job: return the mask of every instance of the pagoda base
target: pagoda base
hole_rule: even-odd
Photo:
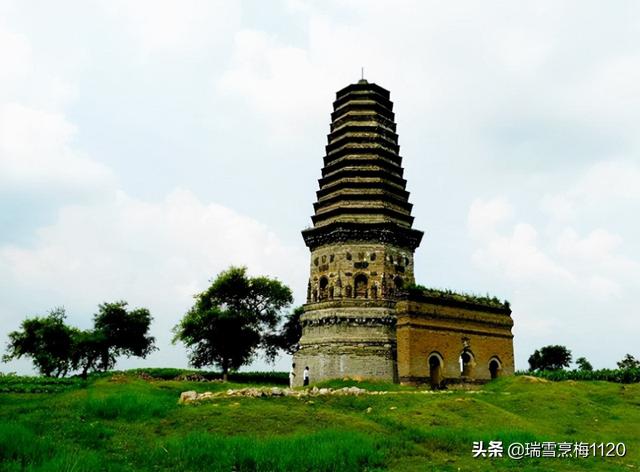
[[[350,301],[345,303],[339,302],[312,303],[305,306],[305,312],[302,316],[303,335],[300,341],[300,349],[294,354],[295,372],[294,386],[301,386],[303,382],[303,369],[309,367],[311,384],[327,380],[348,378],[358,380],[368,379],[389,382],[397,382],[395,319],[393,304],[386,301],[375,302],[369,301],[364,302]]]

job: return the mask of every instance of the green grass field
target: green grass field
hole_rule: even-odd
[[[640,384],[623,385],[604,382],[551,382],[522,377],[502,378],[483,387],[479,393],[457,392],[413,395],[413,389],[372,383],[357,384],[362,388],[396,390],[391,395],[329,396],[300,399],[288,397],[266,398],[219,398],[198,404],[178,405],[180,391],[217,391],[248,386],[236,383],[143,380],[133,375],[114,375],[81,382],[71,382],[45,393],[0,393],[0,471],[101,471],[163,470],[206,471],[348,471],[355,470],[442,471],[508,470],[531,471],[545,470],[640,471]],[[625,457],[513,459],[504,458],[472,458],[473,440],[515,442],[625,442],[627,451]],[[330,387],[342,387],[350,382],[333,382]]]

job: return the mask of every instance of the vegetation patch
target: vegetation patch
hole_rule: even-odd
[[[548,380],[553,381],[565,381],[569,380],[580,381],[603,381],[627,384],[640,382],[640,368],[630,368],[626,369],[618,369],[582,370],[553,370],[531,371],[522,371],[516,372],[516,375],[526,375]]]
[[[370,469],[384,465],[383,439],[358,432],[325,430],[317,433],[300,435],[274,436],[264,438],[243,436],[231,437],[204,432],[194,432],[182,437],[174,438],[159,444],[150,458],[150,462],[159,468],[201,471],[309,471],[353,471]]]
[[[79,378],[64,378],[42,377],[32,377],[12,375],[6,375],[0,374],[0,393],[54,393],[64,391],[69,389],[86,387],[87,382]]]

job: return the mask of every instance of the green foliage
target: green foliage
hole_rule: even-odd
[[[593,367],[589,361],[584,357],[581,357],[576,360],[576,365],[578,366],[578,370],[585,371],[593,371]]]
[[[86,416],[112,420],[118,418],[130,421],[139,420],[146,420],[150,418],[165,416],[168,411],[175,406],[175,399],[165,397],[151,396],[136,392],[112,393],[105,395],[98,395],[91,392],[85,403],[84,413]]]
[[[2,357],[5,362],[23,357],[30,357],[37,370],[44,376],[53,376],[57,377],[66,375],[71,367],[72,349],[74,330],[65,324],[66,314],[64,308],[56,308],[45,317],[26,318],[21,325],[21,329],[10,333],[7,348],[7,353]]]
[[[627,384],[640,382],[640,368],[630,368],[628,369],[604,369],[588,371],[589,370],[546,370],[531,372],[517,372],[516,375],[531,375],[553,381],[564,381],[568,380],[581,381],[603,381]]]
[[[14,375],[0,375],[0,393],[56,393],[75,388],[80,388],[86,386],[86,381],[79,378],[63,378],[41,377],[25,377]]]
[[[508,309],[510,305],[508,301],[502,301],[496,297],[488,294],[486,295],[482,295],[460,292],[456,292],[449,289],[443,289],[428,288],[419,284],[412,284],[404,288],[410,295],[417,296],[424,296],[466,303],[483,305],[494,308]]]
[[[94,316],[94,330],[90,332],[82,332],[79,337],[77,358],[83,369],[83,376],[90,368],[98,368],[104,371],[112,369],[118,356],[134,356],[144,358],[155,349],[155,338],[148,334],[152,318],[149,312],[145,307],[127,311],[127,302],[123,301],[100,304],[98,312]]]
[[[381,450],[383,441],[381,437],[374,438],[364,433],[357,433],[334,430],[325,430],[313,434],[260,438],[245,436],[230,437],[203,432],[195,432],[179,438],[174,438],[158,446],[152,456],[152,462],[166,469],[186,469],[196,471],[217,471],[224,472],[232,470],[247,471],[350,471],[363,470],[383,465],[384,455]]]
[[[219,366],[225,378],[230,370],[236,370],[253,359],[259,347],[267,347],[281,316],[280,312],[292,303],[292,295],[290,289],[277,280],[264,277],[249,277],[246,273],[246,268],[232,267],[218,275],[209,288],[196,296],[196,302],[174,329],[174,342],[181,341],[188,347],[190,364],[196,368],[211,365]]]
[[[188,378],[201,378],[208,381],[219,380],[223,378],[222,372],[197,370],[191,370],[172,368],[143,368],[126,371],[127,374],[138,375],[143,374],[155,379],[168,380],[178,380]],[[266,372],[261,372],[229,372],[228,377],[229,381],[249,384],[254,383],[282,385],[289,385],[288,372],[276,372],[278,371]]]
[[[285,316],[285,321],[278,333],[272,334],[266,334],[264,337],[264,346],[266,350],[266,354],[269,359],[274,359],[278,352],[282,350],[289,354],[293,354],[299,350],[299,342],[302,335],[302,327],[300,318],[304,312],[303,306],[298,306],[290,313]]]
[[[543,370],[557,370],[570,366],[572,356],[571,351],[564,346],[556,345],[549,345],[535,351],[528,359],[530,367],[530,371]]]
[[[90,330],[81,330],[67,326],[65,322],[66,315],[64,308],[57,308],[45,317],[26,318],[21,325],[21,330],[10,333],[6,353],[3,357],[4,361],[26,357],[31,357],[36,368],[45,376],[65,376],[70,371],[79,369],[84,377],[92,370],[106,371],[113,368],[117,357],[122,355],[144,357],[154,350],[155,339],[148,334],[152,317],[147,309],[141,308],[130,311],[126,309],[127,302],[120,301],[113,303],[106,303],[99,305],[99,311],[94,316],[94,328]]]
[[[626,354],[624,358],[620,361],[616,363],[620,369],[640,369],[640,360],[635,359],[635,357],[630,354]]]

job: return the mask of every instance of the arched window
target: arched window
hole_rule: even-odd
[[[461,354],[460,358],[460,362],[461,376],[468,377],[472,375],[472,370],[474,363],[474,358],[472,353],[468,350],[464,350]]]
[[[319,285],[319,294],[320,300],[322,300],[326,299],[328,294],[327,293],[328,279],[324,276],[320,278]]]
[[[371,288],[371,298],[376,299],[377,299],[378,295],[378,288],[376,284],[373,284]]]
[[[334,298],[334,287],[332,284],[329,288],[329,298],[332,299]]]
[[[351,298],[352,296],[352,289],[351,285],[347,285],[345,288],[345,295],[347,298]]]
[[[368,280],[365,274],[359,274],[354,278],[355,292],[355,298],[367,298]]]
[[[400,290],[403,288],[404,284],[403,278],[399,276],[395,276],[397,277],[394,277],[394,285],[396,290]]]

